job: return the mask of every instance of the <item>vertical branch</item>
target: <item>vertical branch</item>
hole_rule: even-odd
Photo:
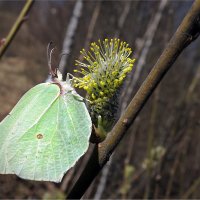
[[[144,196],[144,200],[145,199],[149,198],[150,189],[150,185],[152,172],[152,161],[153,163],[151,152],[152,149],[154,144],[153,145],[154,139],[154,130],[155,120],[158,108],[157,110],[157,108],[159,92],[159,86],[155,92],[155,96],[154,101],[152,107],[151,115],[150,120],[150,125],[147,137],[147,158],[150,162],[149,166],[148,164],[147,167],[147,181],[146,188]]]
[[[131,6],[131,1],[127,1],[123,10],[122,14],[120,16],[118,23],[118,28],[115,34],[115,37],[118,38],[123,27],[126,19],[129,13]]]
[[[106,183],[108,175],[111,165],[113,157],[111,157],[109,161],[105,167],[104,167],[102,171],[102,175],[100,179],[99,184],[96,191],[94,198],[95,200],[99,200],[102,199],[102,195],[105,188]]]
[[[87,34],[85,38],[85,42],[84,47],[85,50],[88,50],[89,46],[90,43],[93,35],[95,25],[99,15],[101,7],[101,0],[97,2],[96,1],[96,5],[95,7],[92,15],[91,18],[88,29]],[[79,61],[83,61],[83,56],[82,53],[79,57],[78,61],[79,59]]]
[[[162,13],[167,4],[167,0],[163,0],[161,1],[160,2],[159,7],[155,15],[151,21],[149,23],[144,36],[144,39],[141,46],[143,46],[142,51],[140,57],[139,57],[136,65],[136,69],[133,75],[127,80],[127,84],[128,86],[123,95],[124,96],[126,96],[125,101],[122,102],[121,110],[124,111],[127,105],[128,101],[127,101],[130,96],[135,85],[138,80],[142,70],[142,67],[145,65],[147,56],[153,40],[157,29],[159,24],[162,17]],[[137,57],[139,56],[134,56]]]
[[[30,9],[33,4],[34,0],[27,0],[21,12],[13,26],[10,31],[8,35],[5,40],[5,41],[0,47],[0,60],[1,58],[8,47],[17,33],[25,19],[26,16]]]
[[[67,29],[65,35],[64,39],[63,44],[62,52],[64,53],[60,61],[59,65],[59,69],[62,74],[64,74],[65,69],[69,53],[70,53],[71,49],[70,49],[73,42],[73,38],[75,34],[75,32],[77,28],[79,19],[81,15],[83,6],[83,2],[82,0],[78,0],[75,5],[74,8],[73,13],[71,18]]]

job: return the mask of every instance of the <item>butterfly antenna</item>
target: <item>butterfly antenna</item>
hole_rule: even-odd
[[[50,59],[50,47],[52,46],[53,42],[52,41],[48,43],[47,48],[47,58],[49,70],[49,72],[51,72],[51,68]]]
[[[52,48],[49,55],[49,66],[51,70],[53,73],[53,75],[57,75],[54,73],[56,73],[56,69],[55,72],[52,68],[52,56],[53,52],[55,49],[56,48]]]
[[[57,77],[57,68],[53,69],[52,64],[52,55],[55,49],[55,48],[56,47],[52,48],[51,47],[53,43],[54,42],[50,42],[47,47],[47,56],[48,64],[50,75],[54,76],[52,77]]]

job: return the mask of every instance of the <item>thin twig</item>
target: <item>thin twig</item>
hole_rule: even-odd
[[[198,177],[194,182],[185,193],[182,197],[184,199],[188,199],[194,191],[198,188],[199,188],[200,184],[200,177]]]
[[[0,59],[1,59],[6,50],[10,44],[20,28],[22,24],[26,18],[26,16],[34,2],[34,0],[27,0],[21,12],[13,26],[10,31],[7,37],[6,37],[5,41],[0,47]]]
[[[155,89],[182,51],[193,41],[199,36],[200,32],[200,0],[196,0],[174,35],[170,41],[166,48],[153,68],[144,82],[136,94],[127,108],[124,114],[120,118],[116,124],[111,132],[107,136],[106,140],[96,146],[95,150],[84,171],[72,189],[70,193],[67,198],[71,199],[76,198],[80,198],[103,167],[108,160],[112,153],[119,143],[125,134],[127,130],[131,125],[147,101]]]
[[[138,58],[135,68],[136,68],[134,72],[134,73],[127,77],[126,86],[127,86],[127,90],[124,90],[124,91],[122,95],[123,97],[125,96],[126,98],[123,98],[123,100],[121,108],[121,111],[124,111],[127,105],[134,88],[139,78],[143,68],[145,66],[147,57],[152,44],[152,42],[157,32],[158,27],[162,18],[162,14],[167,4],[167,0],[162,0],[161,2],[160,0],[159,6],[157,11],[150,21],[147,27],[146,31],[144,35],[144,39],[142,41],[140,45],[141,48],[142,45],[142,51],[141,49],[140,58],[139,56],[140,48],[139,50],[134,56],[136,58]]]
[[[150,189],[150,185],[152,173],[152,168],[151,163],[152,165],[153,159],[151,153],[151,151],[153,147],[154,143],[155,131],[154,129],[155,125],[156,116],[158,108],[157,109],[158,102],[159,88],[159,86],[155,92],[155,97],[153,103],[152,111],[151,112],[150,123],[150,127],[147,129],[149,130],[147,134],[147,156],[146,154],[148,161],[149,159],[150,164],[148,165],[147,166],[147,180],[145,192],[144,197],[144,199],[148,199],[149,197]]]
[[[124,26],[124,24],[126,20],[131,8],[131,3],[133,2],[129,1],[126,1],[124,8],[119,18],[118,23],[118,29],[116,30],[115,37],[118,38],[119,38],[121,32]]]
[[[74,36],[76,32],[78,25],[80,17],[82,13],[83,6],[83,2],[82,0],[78,0],[75,5],[74,7],[72,17],[71,15],[70,21],[67,28],[64,39],[63,44],[62,51],[63,55],[60,61],[59,65],[59,69],[62,74],[64,74],[65,71],[68,71],[66,67],[66,65],[69,55],[71,51],[71,47],[73,42],[74,42]]]
[[[92,39],[94,33],[94,29],[99,15],[101,7],[102,2],[101,1],[101,0],[97,2],[96,3],[92,16],[91,17],[91,18],[88,29],[87,34],[85,38],[84,49],[87,51],[89,49],[89,45]],[[78,59],[78,60],[82,62],[83,60],[84,59],[82,54],[81,53]]]
[[[168,183],[166,187],[166,194],[165,199],[169,199],[170,197],[171,191],[173,187],[173,183],[175,178],[175,175],[177,171],[179,166],[180,166],[180,156],[181,154],[180,149],[177,154],[176,158],[174,162],[171,170],[170,171],[170,177]]]
[[[97,188],[96,192],[94,196],[94,200],[98,200],[102,199],[103,191],[104,191],[107,180],[108,175],[111,165],[113,157],[113,155],[110,159],[110,160],[105,166],[103,171],[102,169],[102,175],[100,179],[99,184]]]

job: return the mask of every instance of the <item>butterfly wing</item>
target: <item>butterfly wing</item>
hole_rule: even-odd
[[[47,88],[46,87],[45,92],[51,93],[50,91],[55,89],[55,94],[54,98],[47,95],[41,95],[36,104],[32,103],[32,108],[39,106],[43,107],[41,102],[45,102],[43,112],[37,112],[37,114],[28,126],[24,121],[27,121],[23,118],[29,119],[32,112],[23,112],[20,115],[20,120],[12,122],[5,119],[6,123],[4,126],[0,125],[0,131],[8,124],[10,128],[4,132],[9,132],[10,137],[3,143],[5,150],[1,150],[2,154],[6,154],[4,161],[4,172],[9,173],[14,173],[22,178],[33,180],[38,180],[60,182],[66,171],[75,164],[75,163],[86,151],[88,149],[92,123],[85,104],[70,93],[63,95],[58,94],[59,86],[52,84]],[[17,132],[13,137],[13,130],[12,126],[17,126],[12,123],[21,123],[20,127],[16,128]],[[50,98],[53,100],[47,102],[46,98]],[[10,116],[15,115],[13,111]]]

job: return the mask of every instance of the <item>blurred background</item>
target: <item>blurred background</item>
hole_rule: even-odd
[[[62,74],[73,73],[75,59],[81,59],[79,51],[83,48],[88,49],[89,43],[100,39],[117,37],[127,42],[133,50],[133,55],[137,60],[134,70],[127,78],[121,96],[120,112],[123,113],[127,105],[150,71],[190,7],[194,1],[138,1],[100,1],[78,1],[36,1],[29,13],[28,18],[22,26],[4,56],[0,61],[0,121],[4,118],[24,93],[29,89],[39,83],[44,82],[47,78],[48,71],[46,53],[47,44],[52,40],[60,53],[67,52],[60,63]],[[200,84],[200,40],[196,39],[181,55],[159,85],[116,150],[108,163],[84,195],[84,198],[101,199],[167,198],[200,198]],[[0,198],[12,198],[47,199],[51,198],[63,199],[81,172],[90,154],[90,149],[87,154],[68,172],[60,184],[22,180],[14,175],[0,175]],[[24,5],[25,1],[0,1],[0,38],[5,38]]]

